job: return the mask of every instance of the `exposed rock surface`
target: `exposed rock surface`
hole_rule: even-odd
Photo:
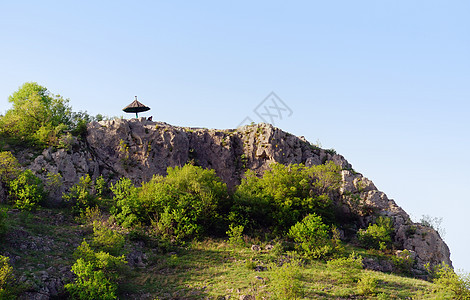
[[[395,246],[399,249],[407,249],[415,252],[418,268],[422,269],[425,263],[437,264],[443,262],[451,265],[449,249],[435,230],[413,223],[408,214],[384,193],[378,190],[373,182],[354,171],[344,157],[330,150],[321,149],[300,138],[267,124],[245,126],[232,130],[221,130],[178,127],[141,118],[129,120],[118,119],[99,122],[93,122],[88,125],[88,133],[85,141],[75,141],[68,151],[63,149],[56,151],[46,150],[34,160],[30,168],[44,178],[46,173],[61,173],[65,184],[60,191],[56,191],[55,204],[60,203],[60,195],[82,176],[88,174],[94,179],[101,175],[112,181],[124,176],[130,178],[137,184],[151,179],[154,174],[164,175],[168,167],[181,166],[190,162],[206,168],[213,168],[230,189],[239,184],[242,176],[246,170],[250,169],[261,175],[268,168],[271,162],[286,164],[303,163],[308,166],[321,164],[331,160],[341,166],[343,182],[339,194],[335,195],[335,204],[342,214],[354,218],[356,228],[345,228],[345,235],[348,229],[352,234],[360,227],[364,228],[379,215],[391,217],[395,228]]]

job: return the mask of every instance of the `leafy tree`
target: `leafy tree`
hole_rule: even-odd
[[[311,214],[290,228],[288,235],[297,243],[297,247],[309,257],[317,259],[318,258],[323,258],[331,254],[334,249],[333,244],[329,235],[329,226],[323,223],[321,217],[315,214]]]
[[[12,108],[8,110],[4,116],[0,118],[0,134],[10,138],[28,142],[41,147],[58,145],[60,137],[67,131],[70,131],[77,136],[83,136],[86,132],[86,124],[95,119],[84,112],[73,112],[68,100],[59,95],[52,94],[47,88],[40,85],[35,82],[27,82],[9,97],[9,102],[12,103]]]
[[[64,99],[59,95],[55,96],[48,91],[45,87],[41,86],[34,82],[27,82],[9,97],[9,101],[13,106],[0,120],[2,133],[12,137],[20,137],[21,139],[47,145],[54,142],[53,140],[62,131],[71,125],[71,109],[68,104],[68,100]]]
[[[34,172],[28,169],[19,174],[17,178],[9,182],[9,195],[14,204],[15,207],[22,210],[30,210],[34,209],[37,205],[41,203],[46,195],[42,181],[32,173]]]

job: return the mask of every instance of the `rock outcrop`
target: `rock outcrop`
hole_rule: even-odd
[[[345,229],[354,233],[360,228],[364,228],[378,216],[387,216],[392,218],[395,230],[395,246],[399,249],[407,249],[416,253],[417,268],[422,269],[425,263],[437,264],[443,262],[451,265],[449,249],[436,231],[412,222],[408,214],[392,200],[376,188],[373,182],[356,172],[343,156],[337,154],[332,150],[324,150],[309,143],[302,137],[297,137],[267,124],[250,125],[230,130],[220,130],[197,128],[177,127],[164,123],[151,121],[142,118],[129,120],[119,119],[89,123],[86,139],[80,141],[74,140],[68,150],[46,150],[34,160],[30,167],[37,174],[44,177],[48,173],[60,173],[64,181],[63,190],[56,191],[55,204],[59,203],[61,193],[79,180],[81,176],[88,174],[94,179],[101,175],[112,181],[122,177],[128,177],[137,184],[151,179],[154,174],[164,175],[168,167],[181,166],[189,162],[207,168],[214,169],[220,178],[231,188],[240,183],[243,174],[248,168],[261,175],[272,162],[287,164],[302,163],[308,166],[321,164],[331,160],[342,167],[342,186],[334,201],[338,209],[346,218],[350,217],[354,219],[355,225]]]

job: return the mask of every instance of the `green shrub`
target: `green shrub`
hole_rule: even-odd
[[[436,266],[432,272],[433,280],[436,286],[436,290],[446,292],[451,295],[451,299],[470,299],[470,274],[465,274],[459,275],[449,266],[444,263],[443,264]],[[429,265],[428,268],[429,271]]]
[[[117,299],[116,293],[117,289],[117,284],[109,280],[101,270],[97,270],[92,262],[87,262],[80,258],[76,262],[72,267],[72,271],[76,276],[75,282],[70,284],[65,285],[66,290],[69,292],[73,299]]]
[[[225,232],[222,215],[228,211],[228,194],[226,186],[217,176],[214,171],[191,165],[187,165],[183,167],[167,168],[167,177],[159,176],[154,176],[151,181],[143,184],[141,188],[135,188],[128,179],[122,179],[111,187],[114,194],[115,205],[111,210],[119,222],[125,226],[141,223],[149,224],[153,221],[154,227],[163,238],[174,241],[181,241],[189,238],[198,237],[205,233],[221,233]]]
[[[293,261],[287,262],[280,266],[273,264],[270,265],[269,269],[271,273],[270,276],[270,280],[273,291],[277,299],[300,299],[304,293],[302,283],[300,280],[301,278],[301,268],[300,266],[301,262],[297,260],[291,260]]]
[[[400,273],[408,275],[411,275],[412,268],[415,262],[413,258],[411,257],[410,253],[406,248],[405,251],[404,249],[400,255],[401,256],[394,256],[392,257],[392,261],[396,270]]]
[[[84,241],[77,249],[73,255],[78,258],[72,267],[72,271],[76,276],[74,282],[65,285],[65,288],[70,294],[73,299],[117,299],[117,293],[118,283],[123,266],[126,262],[123,255],[118,257],[102,251],[96,252]]]
[[[392,220],[389,218],[380,216],[377,219],[375,224],[370,224],[366,230],[360,229],[357,234],[359,241],[363,247],[376,249],[383,250],[390,248],[392,243],[392,237],[393,229]]]
[[[364,273],[360,279],[357,284],[357,289],[359,294],[364,295],[372,295],[376,293],[377,285],[378,285],[378,281],[376,278],[375,279],[371,273],[367,272],[368,273]]]
[[[95,182],[94,186],[96,195],[100,197],[103,197],[109,194],[109,189],[106,181],[102,175],[100,175],[95,181]]]
[[[233,224],[229,224],[229,230],[225,233],[228,235],[229,239],[229,243],[233,246],[244,246],[245,244],[242,233],[243,233],[244,227],[245,226],[239,225],[237,226]]]
[[[140,214],[145,212],[146,207],[142,207],[142,201],[139,200],[137,193],[138,193],[138,189],[135,187],[130,179],[123,177],[118,180],[115,184],[111,184],[110,188],[114,196],[114,205],[111,209],[111,213],[115,216],[119,223],[125,227],[129,227],[134,224],[139,222],[139,219],[144,219]]]
[[[321,217],[314,214],[306,216],[306,217],[291,228],[288,235],[291,238],[297,243],[297,247],[306,254],[309,258],[323,258],[333,253],[333,245],[329,235],[329,226],[323,223]]]
[[[31,170],[25,170],[19,174],[17,178],[9,182],[9,195],[14,204],[15,207],[21,210],[29,211],[35,208],[38,204],[42,202],[45,196],[45,193],[42,181],[37,177],[33,174]]]
[[[74,214],[79,214],[87,208],[94,206],[96,202],[93,194],[92,193],[92,180],[88,174],[84,177],[82,176],[77,184],[73,185],[68,193],[63,195],[63,199],[73,205],[72,207]]]
[[[16,158],[13,156],[11,152],[7,151],[4,151],[0,152],[0,184],[2,184],[5,188],[7,183],[17,177],[17,176],[20,172],[20,165]]]
[[[358,275],[363,268],[362,262],[362,258],[360,255],[356,255],[353,251],[347,258],[345,257],[329,260],[327,263],[328,268],[335,270],[341,273],[341,281],[344,282],[352,281],[356,281]]]
[[[109,223],[98,220],[93,221],[93,240],[92,244],[97,248],[105,252],[107,252],[113,255],[118,255],[123,248],[125,243],[125,239],[123,235],[115,230],[109,227]]]
[[[9,264],[9,258],[4,256],[0,255],[0,299],[14,299],[8,297],[12,297],[10,288],[12,285],[14,279],[13,274],[13,269]]]
[[[45,185],[45,187],[48,192],[49,193],[53,193],[59,190],[60,188],[63,184],[63,178],[61,174],[59,173],[54,173],[48,172],[47,175]]]
[[[270,169],[264,173],[261,179],[251,170],[247,171],[244,178],[234,194],[234,204],[231,215],[231,221],[248,226],[250,231],[256,229],[269,228],[276,232],[284,232],[306,215],[313,213],[321,216],[326,223],[332,223],[334,218],[331,207],[332,202],[329,197],[329,193],[339,188],[339,184],[341,180],[340,167],[331,162],[325,165],[306,167],[302,164],[295,164],[287,166],[277,163],[272,164]]]

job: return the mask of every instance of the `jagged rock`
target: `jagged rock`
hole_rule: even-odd
[[[362,261],[363,267],[366,269],[383,272],[392,272],[394,268],[392,263],[390,261],[386,260],[379,260],[372,258],[364,258]]]
[[[144,253],[140,251],[136,250],[134,250],[127,255],[127,260],[129,265],[132,266],[140,268],[142,268],[146,267],[147,263],[147,255]]]
[[[397,250],[396,249],[395,254],[397,257],[406,259],[411,258],[413,260],[415,260],[417,256],[416,252],[415,251],[406,249],[407,250]]]
[[[403,248],[411,250],[416,253],[416,258],[419,268],[424,269],[424,264],[429,263],[435,265],[443,262],[452,267],[452,263],[450,259],[450,252],[448,247],[441,238],[436,230],[417,224],[414,225],[414,233],[407,236],[406,231],[407,227],[405,225],[399,229],[397,233],[396,239],[403,241]]]

